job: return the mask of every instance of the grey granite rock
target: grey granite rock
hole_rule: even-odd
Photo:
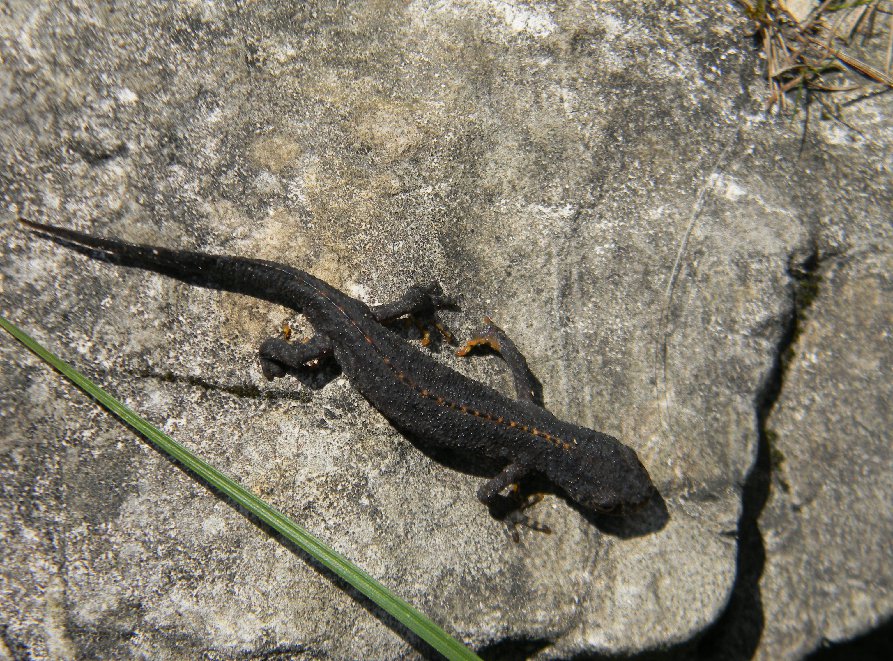
[[[815,228],[815,250],[807,272],[802,273],[790,352],[786,353],[783,389],[767,423],[772,463],[772,488],[760,521],[767,557],[759,587],[765,610],[765,627],[759,649],[759,659],[799,658],[824,644],[840,644],[893,617],[893,508],[893,453],[891,449],[893,374],[893,288],[890,281],[893,195],[890,154],[893,149],[893,120],[888,103],[869,102],[861,104],[847,116],[865,132],[859,148],[875,157],[876,171],[852,157],[853,147],[840,141],[840,133],[826,125],[819,130],[828,148],[822,175],[837,185],[829,188],[839,201],[830,201]]]
[[[765,540],[767,561],[760,585],[767,615],[760,657],[768,659],[799,658],[825,641],[844,641],[885,620],[893,610],[893,567],[889,558],[893,537],[893,512],[889,506],[893,485],[890,450],[891,354],[890,330],[893,312],[890,276],[892,263],[889,254],[829,258],[821,268],[820,293],[803,321],[781,399],[770,420],[775,461],[775,487],[760,521]]]
[[[761,399],[791,325],[797,283],[788,270],[814,253],[817,237],[846,251],[848,237],[832,239],[834,220],[859,215],[867,228],[885,224],[889,211],[849,199],[843,184],[824,176],[828,161],[845,158],[867,177],[883,160],[859,144],[836,144],[818,133],[803,170],[798,134],[763,118],[756,61],[741,20],[724,3],[514,4],[499,2],[359,4],[286,2],[71,4],[12,2],[0,24],[0,175],[3,197],[0,310],[148,417],[280,507],[475,648],[519,642],[552,659],[584,652],[624,654],[689,643],[722,615],[735,582],[742,488],[758,454]],[[286,657],[395,658],[426,652],[304,559],[138,440],[7,339],[0,340],[0,526],[5,550],[0,582],[0,632],[12,657],[254,658],[275,653]],[[131,240],[262,257],[297,265],[372,303],[386,302],[414,282],[437,279],[462,298],[462,309],[443,318],[463,338],[489,313],[512,335],[543,382],[547,406],[560,416],[617,435],[637,450],[663,497],[629,521],[592,519],[550,494],[534,513],[554,534],[523,530],[518,545],[473,497],[481,476],[452,470],[418,452],[341,378],[316,391],[294,381],[264,382],[254,348],[287,320],[302,334],[307,326],[286,310],[92,262],[35,240],[15,226],[16,214]],[[807,436],[796,392],[771,421],[789,467]],[[441,350],[439,359],[508,391],[511,382],[496,358],[462,361]],[[847,636],[890,613],[880,596],[835,630]],[[772,502],[760,524],[782,523],[785,505]],[[868,254],[879,255],[890,237],[877,232]],[[795,557],[806,531],[783,550]]]

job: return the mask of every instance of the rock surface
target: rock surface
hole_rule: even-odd
[[[881,166],[872,172],[870,163],[853,158],[851,145],[841,145],[828,125],[822,125],[820,134],[828,148],[827,158],[814,169],[835,185],[823,195],[823,210],[815,225],[815,252],[800,274],[791,348],[785,355],[784,387],[767,422],[771,451],[773,484],[759,524],[765,541],[766,563],[760,585],[766,624],[760,648],[760,659],[797,658],[823,645],[850,639],[890,619],[893,608],[893,511],[890,506],[893,489],[893,453],[890,442],[893,419],[889,402],[893,400],[893,291],[890,247],[893,243],[893,193],[889,157],[893,150],[893,118],[888,107],[866,104],[849,115],[868,137],[861,145]],[[884,656],[893,653],[893,642],[888,634]]]
[[[890,143],[889,94],[865,101],[871,138],[818,118],[804,146],[797,131],[761,115],[762,87],[745,23],[723,3],[517,4],[490,2],[362,4],[276,2],[73,4],[12,2],[0,24],[0,178],[3,194],[0,311],[149,418],[333,545],[477,650],[526,650],[550,659],[582,654],[723,648],[777,658],[859,633],[891,616],[890,541],[889,362]],[[5,551],[0,583],[0,656],[19,657],[399,658],[428,652],[296,553],[165,460],[5,337],[0,341],[0,527]],[[288,320],[300,335],[310,329],[287,310],[85,260],[26,235],[14,220],[19,215],[124,239],[267,258],[299,266],[371,303],[387,302],[415,282],[437,279],[462,298],[462,311],[442,315],[459,337],[468,337],[488,313],[513,337],[544,384],[546,405],[560,417],[612,433],[636,449],[662,493],[658,502],[628,521],[588,518],[552,494],[533,512],[554,534],[522,530],[518,545],[473,497],[482,476],[452,470],[416,450],[341,378],[317,390],[291,380],[265,383],[255,359],[256,346]],[[511,380],[495,357],[464,361],[441,349],[440,360],[507,391]],[[763,567],[735,543],[750,532],[767,553]],[[761,619],[738,616],[742,593],[761,603]],[[762,495],[752,488],[761,460],[769,466]],[[818,284],[806,309],[801,270]]]
[[[889,615],[893,601],[893,568],[889,559],[893,535],[893,511],[886,505],[893,490],[889,436],[893,423],[889,405],[893,394],[889,377],[893,352],[890,335],[893,311],[890,275],[893,262],[888,255],[867,254],[854,260],[847,255],[826,260],[821,267],[820,293],[805,316],[781,399],[769,421],[776,462],[774,488],[759,523],[765,539],[767,561],[761,584],[767,619],[761,658],[796,658],[816,648],[824,640],[838,642],[863,632]]]

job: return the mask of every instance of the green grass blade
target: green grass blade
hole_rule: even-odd
[[[0,325],[20,342],[108,410],[167,454],[298,546],[385,610],[448,659],[481,660],[472,651],[453,638],[411,605],[394,594],[361,569],[313,536],[289,518],[244,488],[153,426],[66,363],[43,347],[23,331],[0,315]]]

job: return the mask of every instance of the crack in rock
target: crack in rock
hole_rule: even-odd
[[[780,396],[796,342],[802,329],[806,313],[817,295],[820,282],[818,246],[813,245],[811,252],[801,261],[789,260],[788,273],[792,282],[791,306],[776,348],[772,366],[756,396],[757,438],[757,457],[742,489],[742,508],[738,530],[737,572],[730,598],[724,611],[712,626],[707,629],[696,648],[696,658],[750,659],[757,649],[765,622],[759,582],[763,572],[766,556],[764,541],[759,525],[760,516],[768,500],[773,477],[773,467],[779,460],[773,449],[773,431],[767,427],[767,421]]]

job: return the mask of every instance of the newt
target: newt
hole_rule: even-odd
[[[452,304],[438,283],[411,286],[404,295],[390,303],[371,307],[302,270],[270,261],[133,244],[22,219],[38,235],[91,257],[117,265],[153,271],[196,286],[244,294],[288,307],[305,316],[316,334],[305,343],[291,343],[280,337],[269,338],[260,345],[259,356],[264,377],[274,379],[333,358],[354,387],[400,431],[436,448],[497,461],[503,468],[478,489],[477,498],[493,510],[503,491],[529,476],[544,477],[586,510],[624,515],[643,506],[657,490],[634,450],[607,434],[562,421],[537,403],[534,393],[535,380],[522,354],[502,330],[486,318],[482,333],[468,342],[458,353],[466,356],[475,346],[486,345],[498,352],[511,370],[518,399],[513,399],[440,363],[388,328],[385,323],[407,315],[428,314]]]

